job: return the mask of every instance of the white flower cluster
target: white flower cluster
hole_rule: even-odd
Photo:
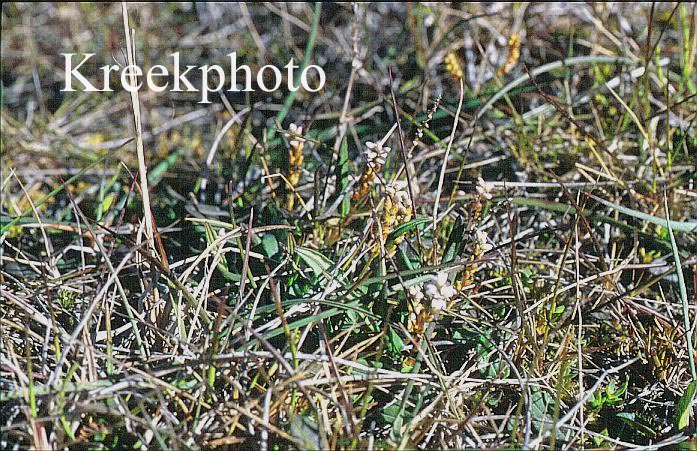
[[[407,180],[394,180],[386,189],[387,194],[392,194],[400,191],[404,193],[407,197],[408,202],[409,193],[409,185]],[[416,197],[420,192],[418,184],[413,184],[412,191]]]
[[[289,143],[292,148],[297,148],[306,141],[302,136],[303,130],[302,126],[297,126],[294,122],[289,125],[288,131],[284,134],[290,141]]]
[[[476,230],[476,246],[479,246],[481,253],[486,253],[493,249],[493,246],[488,239],[488,235],[486,231],[480,230]]]
[[[414,300],[420,303],[425,299],[430,301],[431,309],[435,311],[447,308],[448,302],[456,295],[456,291],[448,282],[448,273],[441,272],[431,281],[426,282],[422,287],[420,284],[409,287],[408,290]]]
[[[476,192],[485,200],[491,200],[492,196],[491,192],[493,187],[492,184],[485,181],[480,177],[477,180]]]
[[[390,147],[383,147],[380,142],[374,143],[369,141],[365,144],[367,149],[366,154],[367,163],[372,169],[378,168],[384,166],[386,159],[388,155],[391,150]]]
[[[385,192],[392,200],[392,202],[405,208],[409,208],[410,202],[408,191],[406,190],[406,186],[400,184],[394,183],[396,184],[389,185],[385,188]]]

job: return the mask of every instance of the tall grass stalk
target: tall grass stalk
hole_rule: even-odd
[[[137,88],[131,91],[131,100],[133,111],[136,136],[136,146],[143,206],[143,217],[145,225],[145,235],[151,249],[155,250],[153,222],[148,184],[148,177],[144,149],[140,107],[139,94]],[[122,6],[124,29],[126,39],[128,64],[135,67],[135,43],[133,39],[136,33],[130,28],[126,2],[122,2]],[[137,86],[137,81],[134,71],[130,71],[130,82],[131,86]]]
[[[695,367],[691,328],[690,324],[688,295],[680,258],[679,249],[677,245],[669,217],[668,203],[666,193],[664,193],[664,205],[666,217],[665,224],[668,230],[673,251],[674,263],[678,280],[680,292],[684,325],[691,376],[693,381],[697,380],[697,372]]]

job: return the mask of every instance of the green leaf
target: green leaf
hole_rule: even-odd
[[[618,387],[616,379],[612,378],[609,382],[605,390],[606,397],[605,398],[606,404],[609,406],[614,406],[619,405],[622,401],[622,397],[626,392],[628,385],[628,380]]]
[[[239,282],[241,281],[241,277],[239,274],[233,273],[226,269],[223,265],[219,263],[218,268],[219,272],[220,271],[224,278],[230,281],[235,282]]]
[[[275,255],[279,252],[279,245],[276,237],[272,233],[268,233],[263,236],[261,244],[264,252],[267,257],[271,257]]]
[[[387,337],[387,344],[388,352],[393,355],[399,355],[404,347],[404,343],[398,333],[393,329],[389,327]]]
[[[381,416],[383,420],[387,423],[393,423],[395,420],[400,409],[399,403],[393,404],[386,407],[382,410]]]
[[[697,381],[693,380],[688,386],[678,402],[676,409],[675,423],[676,429],[681,430],[685,429],[689,425],[689,421],[692,408],[697,390]]]
[[[392,242],[397,238],[402,235],[408,232],[408,231],[431,221],[431,218],[423,218],[417,218],[400,225],[393,230],[389,235],[387,239],[388,244]]]
[[[588,402],[592,411],[597,413],[602,409],[604,401],[603,393],[601,391],[597,391],[592,393],[590,397],[588,398]]]
[[[697,370],[695,369],[694,354],[691,331],[689,310],[688,307],[689,303],[686,285],[681,262],[679,249],[677,245],[673,231],[674,227],[671,221],[666,221],[672,248],[676,273],[680,290],[680,296],[682,307],[683,319],[690,369],[693,381],[697,380]],[[666,215],[666,220],[668,217],[667,198],[665,201]]]
[[[400,406],[398,402],[388,406],[383,409],[380,415],[381,419],[386,422],[393,425],[393,430],[398,430],[405,423],[409,422],[413,418],[413,414],[407,409],[401,412],[403,413],[399,417],[400,410]]]
[[[406,254],[402,249],[398,249],[398,253],[397,254],[400,262],[409,270],[413,270],[414,266],[409,258]]]
[[[295,250],[297,254],[312,270],[316,276],[320,276],[326,272],[331,266],[333,262],[316,250],[301,246],[296,246]]]
[[[555,400],[546,392],[542,390],[532,390],[530,398],[530,405],[532,421],[534,428],[538,431],[542,431],[548,421],[550,421],[550,415],[548,414],[548,410]]]
[[[344,195],[340,207],[341,219],[345,218],[349,214],[351,197],[348,193],[344,193],[349,183],[349,175],[350,171],[349,167],[348,146],[347,138],[344,138],[339,149],[339,160],[337,168],[338,172],[337,182],[338,184],[336,192]]]
[[[179,148],[172,153],[164,160],[158,164],[152,169],[148,172],[148,181],[151,186],[155,186],[161,179],[169,168],[171,166],[184,154],[185,148]]]
[[[442,259],[442,263],[448,263],[454,260],[462,251],[464,244],[464,227],[462,218],[458,216],[448,239]]]
[[[189,379],[191,380],[183,379],[178,379],[172,384],[176,387],[182,390],[189,390],[193,388],[200,383],[197,379]]]
[[[633,430],[641,433],[645,436],[652,437],[652,438],[657,436],[657,432],[650,427],[644,420],[637,416],[633,413],[627,412],[621,412],[616,414],[616,417],[620,419],[624,423],[631,427]]]
[[[109,195],[105,196],[105,197],[101,205],[101,213],[103,214],[107,212],[113,203],[117,196],[117,193],[110,193]]]

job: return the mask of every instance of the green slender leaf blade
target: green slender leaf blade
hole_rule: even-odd
[[[681,430],[685,429],[689,424],[689,420],[696,393],[697,393],[697,381],[692,381],[688,386],[679,401],[676,408],[675,423],[676,429]]]
[[[616,210],[624,214],[658,225],[665,227],[667,225],[674,230],[685,232],[697,232],[697,223],[693,222],[687,222],[667,220],[664,218],[653,216],[649,214],[618,205],[612,203],[593,195],[590,195],[591,198],[608,207]]]
[[[458,216],[448,239],[442,259],[441,263],[448,263],[454,260],[456,256],[460,254],[464,245],[464,230],[462,218]]]
[[[320,276],[330,268],[333,262],[318,251],[302,246],[297,246],[295,249],[298,255],[312,270],[316,276]]]
[[[348,186],[349,182],[349,171],[348,144],[347,138],[343,138],[339,151],[338,175],[337,179],[338,183],[337,189],[337,193],[345,193],[340,206],[341,219],[345,218],[349,214],[351,197],[346,193],[344,192]]]
[[[402,235],[415,228],[426,223],[430,222],[431,218],[418,218],[409,221],[395,228],[390,234],[387,239],[387,244],[389,244]]]

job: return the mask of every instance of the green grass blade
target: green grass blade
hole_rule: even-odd
[[[610,208],[612,208],[624,214],[658,225],[674,230],[685,232],[697,232],[697,222],[686,222],[674,221],[650,215],[649,214],[611,203],[594,195],[590,195],[591,198],[604,205]]]
[[[683,317],[685,333],[685,337],[687,344],[690,369],[693,382],[697,380],[697,372],[695,368],[694,357],[688,306],[689,304],[686,285],[680,259],[679,250],[674,236],[672,224],[668,216],[668,211],[667,198],[664,198],[666,215],[666,222],[673,250],[674,262],[680,290]]]

